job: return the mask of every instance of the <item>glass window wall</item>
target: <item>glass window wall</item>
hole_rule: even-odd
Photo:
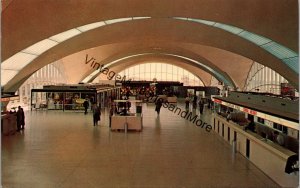
[[[155,78],[159,81],[177,81],[181,82],[186,86],[204,86],[204,85],[200,79],[196,76],[190,72],[180,67],[174,65],[163,63],[144,63],[146,64],[141,64],[131,67],[128,68],[120,72],[119,74],[123,76],[124,74],[129,79],[131,79],[137,81],[151,81]]]

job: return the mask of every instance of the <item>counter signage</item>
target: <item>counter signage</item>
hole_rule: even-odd
[[[252,115],[257,115],[257,112],[253,110],[251,110],[247,108],[244,107],[243,110],[243,112],[245,112]]]
[[[240,110],[240,106],[233,104],[223,101],[220,100],[220,104],[224,105],[237,110]]]
[[[249,113],[253,115],[257,115],[257,112],[253,110],[249,110]]]
[[[218,99],[214,99],[214,102],[222,104],[222,101]]]
[[[227,104],[227,106],[235,109],[235,105],[233,104]]]
[[[234,108],[235,109],[242,111],[249,114],[254,115],[256,116],[272,122],[279,123],[279,124],[299,130],[299,126],[298,123],[293,122],[277,117],[253,110],[243,107],[222,101],[223,100],[217,100],[217,102],[223,105]]]

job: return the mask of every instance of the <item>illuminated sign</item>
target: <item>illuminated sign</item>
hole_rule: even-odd
[[[257,115],[257,112],[253,110],[243,107],[243,110],[242,111],[252,115]]]
[[[214,102],[222,104],[222,101],[218,99],[214,99]]]

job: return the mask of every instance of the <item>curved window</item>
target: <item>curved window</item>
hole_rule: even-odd
[[[162,63],[158,63],[154,62],[156,63],[148,63],[136,65],[131,67],[124,70],[119,73],[123,78],[124,74],[127,78],[136,81],[152,81],[155,79],[158,81],[176,81],[180,82],[184,84],[184,86],[204,86],[203,82],[196,76],[188,71],[180,67],[170,64]]]
[[[47,65],[38,70],[29,77],[20,87],[18,91],[19,93],[20,103],[25,105],[29,105],[31,100],[31,89],[39,89],[43,88],[44,85],[53,85],[65,83],[67,82],[67,77],[65,74],[64,68],[63,64],[59,61],[55,62]]]
[[[248,75],[244,89],[244,90],[248,91],[259,92],[264,92],[276,94],[281,94],[281,84],[285,84],[284,83],[288,84],[288,81],[283,77],[275,71],[270,68],[256,62],[253,62],[252,66],[248,74]]]

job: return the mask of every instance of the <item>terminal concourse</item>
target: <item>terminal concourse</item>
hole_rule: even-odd
[[[149,187],[275,187],[280,187],[249,161],[241,155],[232,153],[230,146],[213,133],[209,133],[190,122],[163,108],[158,119],[153,104],[146,105],[142,106],[145,114],[143,132],[111,132],[108,125],[107,111],[102,111],[102,119],[98,127],[93,127],[91,114],[85,115],[81,113],[46,111],[27,111],[26,116],[28,126],[25,131],[15,135],[3,137],[2,142],[2,183],[4,187],[22,187],[26,188],[39,187]],[[204,113],[208,118],[210,113],[208,111]],[[184,108],[183,102],[180,107]]]
[[[158,1],[124,0],[115,1],[107,0],[28,0],[24,1],[2,0],[1,5],[1,183],[3,188],[104,187],[146,187],[151,188],[192,187],[299,187],[299,2],[295,0],[162,0]]]

